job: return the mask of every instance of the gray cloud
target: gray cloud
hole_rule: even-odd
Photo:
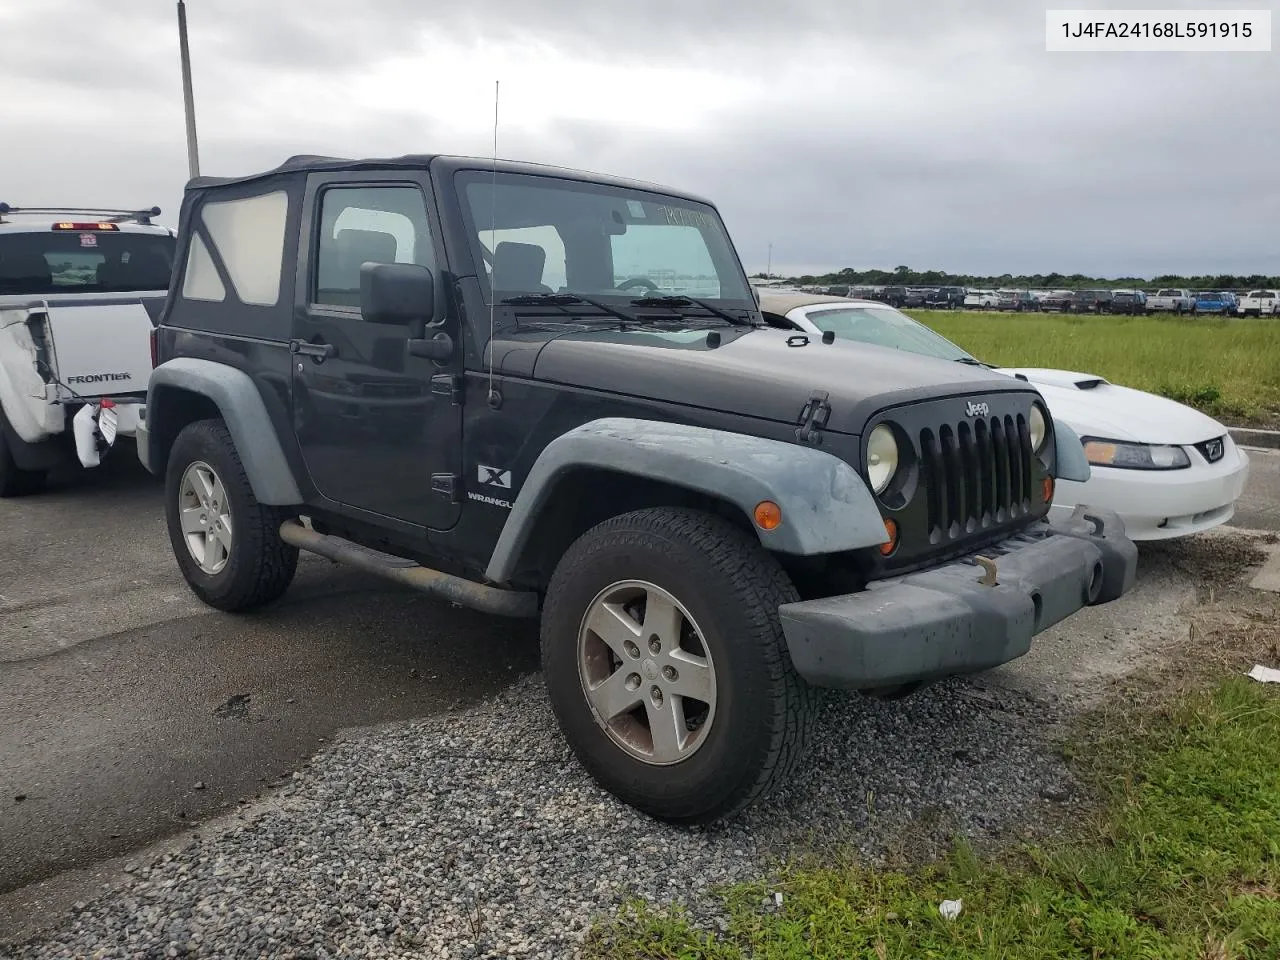
[[[663,105],[624,103],[597,120],[560,120],[535,132],[505,118],[501,153],[674,184],[706,194],[719,204],[751,270],[762,268],[771,242],[775,267],[910,266],[981,272],[1056,270],[1114,274],[1213,270],[1280,271],[1280,192],[1273,171],[1280,148],[1280,130],[1270,121],[1280,87],[1273,54],[1046,54],[1043,8],[1010,1],[846,5],[827,0],[782,4],[760,0],[649,0],[645,3],[482,0],[463,5],[427,5],[414,0],[275,2],[188,0],[205,172],[234,173],[269,167],[293,153],[382,154],[439,149],[478,152],[488,149],[487,117],[463,135],[437,118],[458,90],[434,78],[421,89],[421,110],[389,95],[387,109],[351,106],[349,85],[388,58],[419,56],[422,36],[459,42],[537,40],[585,63],[696,68],[728,76],[744,90],[740,103],[723,105],[692,129],[662,130]],[[0,11],[6,46],[0,84],[21,94],[0,99],[0,127],[5,135],[3,190],[8,201],[159,204],[175,215],[186,173],[173,4],[146,0],[45,0]],[[300,110],[279,85],[287,77],[324,109]]]

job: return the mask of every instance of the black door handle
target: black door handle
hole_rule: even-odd
[[[336,355],[336,347],[330,343],[312,343],[293,339],[290,343],[290,354],[310,356],[319,362]]]

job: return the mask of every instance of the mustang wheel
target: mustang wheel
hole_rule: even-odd
[[[788,577],[753,536],[716,517],[697,511],[659,508],[638,511],[609,520],[585,533],[561,558],[548,588],[542,623],[543,666],[551,703],[569,743],[586,769],[606,788],[622,800],[652,815],[675,821],[706,822],[742,809],[788,776],[808,744],[818,691],[805,683],[792,669],[776,609],[799,597]]]
[[[166,471],[166,518],[174,555],[191,589],[205,602],[218,609],[233,611],[249,609],[276,599],[287,589],[296,571],[299,551],[279,538],[279,526],[293,512],[258,503],[227,428],[221,420],[203,420],[188,425],[178,435],[171,450]]]

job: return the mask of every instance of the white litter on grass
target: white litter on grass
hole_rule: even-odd
[[[783,902],[783,894],[780,892],[775,892],[774,897],[776,906],[781,906]]]
[[[947,920],[953,920],[961,913],[963,902],[960,898],[955,900],[946,900],[942,901],[939,907],[939,911],[943,918]]]
[[[1267,683],[1280,683],[1280,669],[1270,668],[1259,665],[1255,665],[1247,675],[1251,678],[1257,681]]]

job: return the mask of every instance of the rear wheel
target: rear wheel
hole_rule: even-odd
[[[6,426],[0,414],[0,498],[7,498],[28,495],[39,492],[45,487],[47,476],[46,471],[32,471],[19,468],[16,463],[6,437]]]
[[[172,549],[188,585],[206,604],[227,611],[246,610],[270,602],[285,592],[295,575],[299,551],[279,538],[279,525],[294,512],[258,503],[229,432],[221,420],[202,420],[188,425],[178,434],[169,457],[166,472],[166,516]]]
[[[585,768],[611,793],[648,814],[672,821],[707,822],[740,810],[786,779],[805,750],[813,728],[818,691],[804,682],[792,668],[777,613],[778,606],[799,598],[788,577],[755,538],[719,518],[693,510],[647,509],[616,517],[591,529],[570,547],[557,566],[548,589],[542,624],[543,667],[551,703],[570,745]]]

